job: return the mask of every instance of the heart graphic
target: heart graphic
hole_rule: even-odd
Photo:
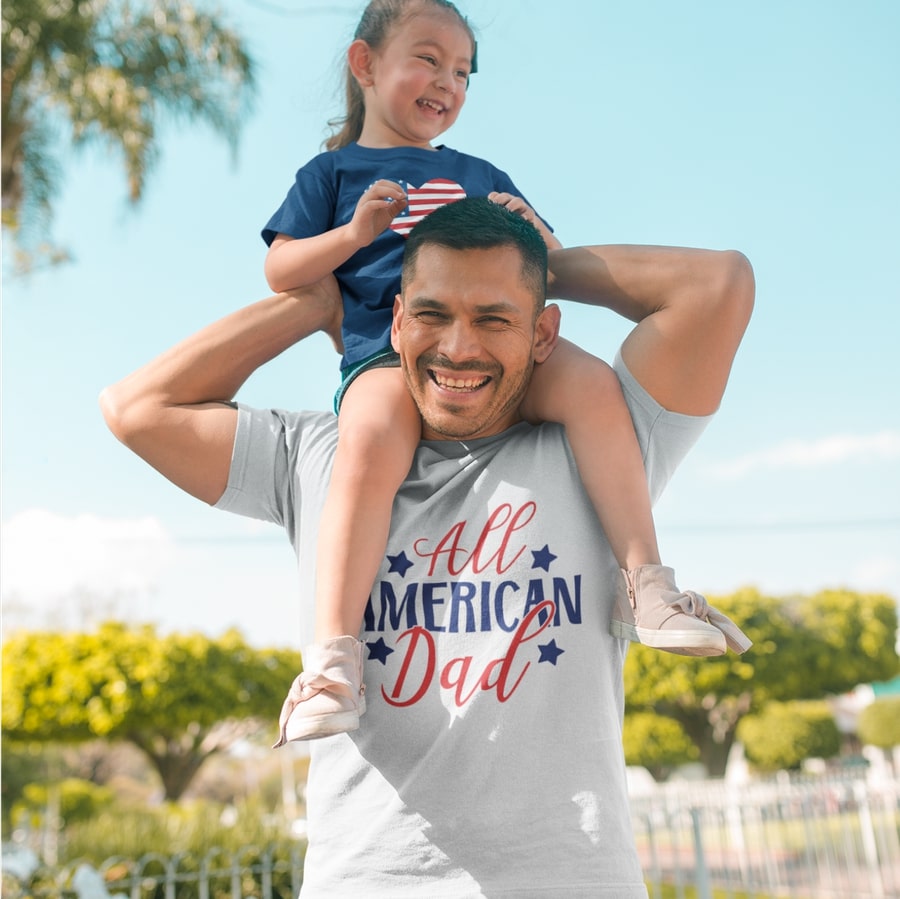
[[[466,194],[462,186],[452,180],[436,178],[428,181],[418,188],[404,182],[399,182],[407,193],[408,203],[406,209],[391,222],[390,228],[405,238],[414,226],[432,211],[444,205],[465,198]]]

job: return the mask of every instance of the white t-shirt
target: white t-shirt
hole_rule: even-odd
[[[646,895],[633,841],[621,738],[625,644],[607,633],[618,568],[582,486],[562,427],[521,423],[498,436],[468,442],[428,440],[419,447],[409,476],[395,499],[388,550],[372,592],[360,635],[366,646],[367,711],[358,731],[311,743],[308,803],[309,842],[302,899],[540,897],[637,899]],[[312,637],[315,534],[337,437],[336,420],[331,414],[264,411],[241,407],[229,486],[217,507],[283,524],[297,549],[303,598],[301,646]],[[636,426],[654,499],[709,420],[668,413],[641,389],[618,358],[615,363]]]

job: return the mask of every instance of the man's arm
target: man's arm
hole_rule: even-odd
[[[333,329],[329,323],[341,305],[335,306],[335,283],[329,278],[311,288],[272,296],[236,312],[198,332],[117,383],[105,389],[99,398],[102,411],[110,430],[123,443],[183,490],[210,504],[216,503],[226,490],[238,413],[230,403],[240,387],[255,370],[310,333],[311,320],[320,319],[321,330]]]
[[[752,312],[755,288],[752,270],[746,258],[739,252],[640,246],[600,246],[563,249],[550,252],[549,296],[607,307],[637,324],[623,344],[622,355],[629,370],[648,393],[669,411],[693,415],[707,415],[718,409],[737,350]]]

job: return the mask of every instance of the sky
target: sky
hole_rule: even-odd
[[[479,68],[458,121],[441,141],[504,168],[565,244],[636,243],[740,249],[755,266],[758,301],[719,413],[655,509],[660,549],[683,585],[716,597],[751,585],[774,597],[842,588],[900,596],[900,281],[900,5],[892,0],[760,0],[752,4],[672,0],[459,0],[479,38]],[[244,34],[258,63],[259,92],[254,112],[245,121],[236,155],[201,125],[169,124],[141,206],[128,205],[122,160],[102,146],[76,151],[60,144],[63,179],[51,236],[70,251],[73,262],[21,278],[4,265],[2,313],[2,627],[85,628],[105,618],[156,623],[162,632],[199,630],[214,636],[234,626],[257,646],[295,646],[299,601],[293,552],[277,528],[215,511],[182,493],[117,443],[106,429],[96,404],[99,391],[205,324],[266,295],[260,230],[282,199],[300,165],[320,150],[328,119],[341,112],[340,66],[363,4],[273,0],[224,0],[223,15]],[[312,337],[253,375],[238,397],[252,405],[330,409],[339,362],[325,338]],[[563,335],[609,360],[629,328],[605,310],[563,302]]]

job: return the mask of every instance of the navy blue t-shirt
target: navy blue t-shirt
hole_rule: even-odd
[[[344,353],[342,368],[358,363],[389,346],[393,303],[400,286],[400,276],[405,236],[420,218],[442,205],[465,197],[485,196],[494,190],[523,196],[507,174],[486,161],[442,146],[432,150],[410,147],[379,149],[367,148],[354,144],[318,155],[299,170],[288,195],[261,232],[268,246],[280,232],[296,239],[311,237],[350,222],[361,195],[377,180],[385,179],[400,183],[409,197],[408,207],[368,246],[358,251],[334,272],[342,292],[344,309],[343,328]]]

